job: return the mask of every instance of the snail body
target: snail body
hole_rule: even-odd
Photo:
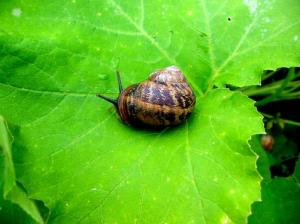
[[[154,72],[150,75],[149,79],[137,84],[132,85],[123,90],[119,73],[117,74],[119,85],[119,97],[115,100],[111,99],[101,95],[98,96],[114,104],[122,121],[129,125],[138,126],[145,126],[155,128],[160,128],[178,125],[188,117],[193,110],[196,100],[196,98],[190,86],[187,82],[182,72],[175,66],[171,66]]]

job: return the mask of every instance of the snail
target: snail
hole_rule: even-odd
[[[117,99],[112,99],[99,94],[97,96],[111,103],[115,106],[122,121],[129,125],[135,126],[155,128],[161,128],[178,125],[190,115],[194,108],[196,100],[195,94],[181,71],[175,66],[170,66],[168,67],[151,73],[149,79],[137,84],[132,85],[123,90],[120,74],[117,70],[117,77],[119,89],[119,95]]]

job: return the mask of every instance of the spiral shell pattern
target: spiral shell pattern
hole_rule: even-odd
[[[156,71],[150,75],[149,79],[143,82],[128,87],[121,93],[118,99],[118,111],[122,120],[128,124],[136,126],[145,126],[158,127],[158,128],[177,125],[187,118],[194,108],[196,100],[196,98],[190,86],[187,82],[182,72],[175,66],[172,66]]]

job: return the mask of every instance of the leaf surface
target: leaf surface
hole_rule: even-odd
[[[290,0],[282,1],[278,0],[266,1],[247,0],[223,1],[191,0],[183,2],[161,1],[152,2],[141,0],[132,0],[128,3],[114,0],[89,2],[75,0],[62,3],[58,1],[47,1],[41,4],[37,1],[24,2],[18,1],[0,2],[0,12],[2,41],[13,43],[12,50],[5,42],[2,49],[9,58],[4,57],[1,61],[7,66],[2,66],[1,74],[7,74],[1,78],[2,82],[29,89],[42,90],[81,92],[85,93],[115,91],[114,73],[117,67],[124,75],[125,83],[132,83],[144,80],[146,75],[155,69],[174,64],[181,68],[195,88],[204,89],[208,86],[230,84],[239,86],[259,84],[261,72],[265,69],[274,69],[285,66],[287,67],[299,65],[300,40],[299,0]],[[31,83],[37,84],[34,88]]]
[[[134,220],[143,220],[147,223],[154,223],[166,221],[177,223],[185,222],[210,223],[222,220],[237,222],[243,222],[249,211],[249,204],[259,196],[259,177],[255,170],[255,156],[249,149],[247,141],[251,135],[263,130],[260,117],[253,106],[253,102],[240,94],[221,89],[212,91],[198,100],[197,109],[187,123],[179,127],[161,132],[151,132],[132,129],[124,125],[110,112],[101,108],[106,104],[93,97],[86,98],[84,106],[79,98],[71,96],[67,97],[46,115],[21,126],[20,133],[16,135],[15,149],[17,155],[16,164],[20,180],[26,187],[32,198],[43,199],[47,206],[54,211],[50,221],[61,223],[79,220],[89,223],[101,220],[109,223],[118,222],[130,223]],[[45,98],[34,101],[38,106],[47,108],[49,104]],[[23,100],[24,93],[17,91],[15,97],[16,103]],[[37,97],[38,94],[25,92],[28,98]],[[82,119],[83,115],[91,119]],[[226,114],[231,114],[230,119]],[[32,110],[32,116],[36,116]],[[238,164],[231,161],[239,161]]]
[[[255,7],[255,1],[236,1],[232,3],[217,1],[191,1],[185,2],[161,1],[130,1],[130,3],[118,1],[56,1],[12,1],[0,3],[0,112],[11,123],[19,127],[14,133],[14,158],[17,180],[24,186],[30,197],[44,201],[51,211],[49,223],[67,223],[79,221],[85,223],[132,223],[136,222],[153,223],[244,223],[250,210],[250,204],[259,198],[259,177],[255,168],[256,158],[247,143],[251,135],[263,132],[262,121],[253,104],[246,96],[223,89],[212,90],[213,85],[222,86],[226,83],[238,86],[259,84],[261,70],[299,64],[299,22],[298,13],[299,5],[296,0],[259,2]],[[183,126],[161,132],[154,132],[129,128],[120,122],[110,106],[95,97],[96,93],[116,96],[115,69],[121,70],[124,86],[145,80],[150,71],[174,64],[181,68],[194,88],[198,98],[195,113]]]

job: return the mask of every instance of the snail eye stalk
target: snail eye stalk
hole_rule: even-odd
[[[105,100],[113,104],[113,105],[117,106],[118,102],[116,99],[112,99],[103,95],[97,94],[96,96]]]
[[[103,95],[99,94],[96,95],[96,96],[105,100],[111,103],[117,107],[118,105],[118,100],[116,99],[112,99]],[[119,93],[121,93],[123,90],[122,83],[119,71],[116,71],[117,80],[118,80]]]
[[[121,93],[123,90],[122,83],[119,71],[116,71],[117,80],[118,80],[119,93]]]

